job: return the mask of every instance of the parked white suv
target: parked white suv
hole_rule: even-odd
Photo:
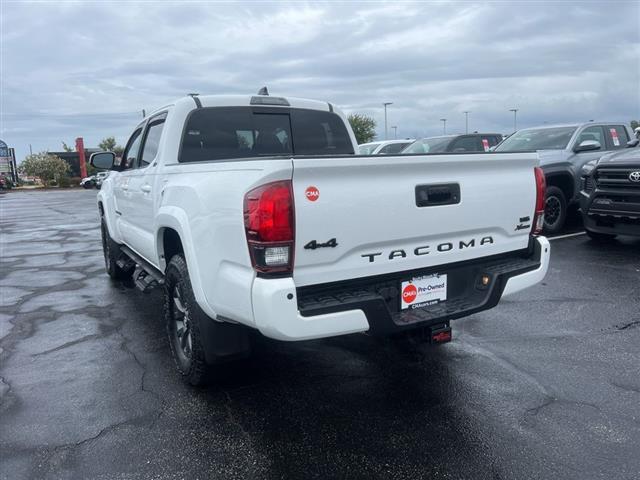
[[[401,140],[393,140],[377,141],[361,144],[358,147],[358,153],[362,155],[381,155],[396,154],[400,152],[414,141],[413,139],[405,139]]]
[[[172,348],[180,372],[190,384],[203,383],[208,366],[249,352],[248,329],[279,340],[303,340],[361,332],[384,334],[425,327],[434,343],[452,339],[448,321],[495,306],[503,294],[513,293],[541,281],[547,271],[550,249],[546,238],[535,236],[542,224],[544,181],[535,153],[356,157],[357,144],[343,114],[328,102],[260,95],[254,96],[197,96],[182,98],[156,111],[138,125],[127,143],[121,165],[115,166],[115,154],[105,152],[92,155],[93,166],[117,170],[104,181],[98,197],[106,269],[112,278],[132,277],[143,291],[156,284],[164,285],[166,323]]]

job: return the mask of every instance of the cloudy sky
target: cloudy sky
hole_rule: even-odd
[[[518,108],[518,127],[594,119],[629,120],[640,117],[640,1],[503,2],[422,2],[418,3],[330,2],[267,3],[161,2],[13,2],[1,1],[2,95],[0,137],[16,149],[19,161],[30,151],[61,150],[61,141],[72,143],[77,136],[84,136],[86,146],[94,146],[105,136],[114,135],[122,144],[144,110],[150,110],[187,93],[254,93],[264,84],[274,94],[316,98],[331,101],[347,112],[365,113],[376,118],[381,138],[384,134],[382,101],[394,102],[389,109],[389,126],[398,125],[398,137],[441,134],[443,118],[447,118],[447,132],[464,132],[464,110],[469,110],[469,130],[510,132],[514,126],[511,108]]]

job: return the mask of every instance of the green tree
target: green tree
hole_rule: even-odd
[[[67,142],[62,141],[62,146],[64,151],[67,152],[73,152],[75,151],[73,147],[72,147],[65,143]]]
[[[65,161],[58,157],[47,152],[42,152],[29,155],[24,159],[19,168],[21,172],[29,176],[39,177],[43,183],[45,187],[48,187],[52,181],[60,182],[61,178],[67,175],[70,169],[69,165]]]
[[[103,139],[98,145],[101,150],[106,151],[115,152],[116,156],[120,156],[124,150],[122,146],[118,145],[114,137],[110,136]]]
[[[640,122],[637,120],[631,120],[630,125],[632,130],[634,130],[640,126]]]
[[[376,121],[371,117],[361,114],[349,114],[348,120],[355,135],[358,144],[366,143],[372,141],[376,135],[375,131],[376,125]]]

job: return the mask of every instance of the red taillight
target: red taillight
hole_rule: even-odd
[[[244,220],[247,239],[253,266],[257,271],[265,273],[276,272],[291,272],[293,264],[294,230],[294,207],[291,181],[287,180],[266,184],[249,191],[244,197]]]
[[[535,211],[532,226],[532,235],[538,235],[542,232],[544,225],[545,199],[546,193],[546,181],[544,171],[539,167],[534,167],[536,186],[536,200]]]

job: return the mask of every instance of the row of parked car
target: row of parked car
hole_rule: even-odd
[[[359,146],[359,153],[363,155],[391,154],[460,153],[485,152],[526,152],[537,151],[547,184],[544,229],[547,234],[555,234],[562,230],[567,218],[567,213],[572,206],[581,206],[586,232],[595,240],[608,240],[619,234],[640,236],[640,149],[636,148],[639,143],[640,129],[634,134],[628,126],[622,123],[589,123],[552,125],[520,130],[507,137],[494,133],[478,133],[459,135],[448,135],[417,139],[393,140],[367,143]]]
[[[109,174],[109,172],[98,172],[97,174],[86,177],[81,180],[80,185],[81,186],[86,189],[91,189],[95,188],[99,190],[101,187],[103,182]]]

